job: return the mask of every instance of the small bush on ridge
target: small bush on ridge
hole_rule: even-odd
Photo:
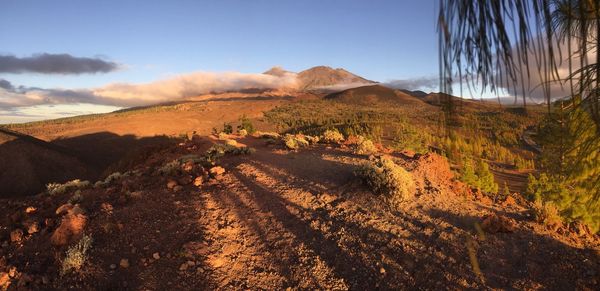
[[[344,136],[336,129],[332,129],[334,130],[327,130],[324,132],[321,140],[327,143],[339,143],[343,141],[344,140]]]
[[[391,159],[385,157],[381,157],[374,160],[363,163],[354,173],[359,177],[371,188],[374,193],[384,195],[389,202],[396,204],[412,195],[415,190],[415,185],[411,174],[402,167],[398,165]]]

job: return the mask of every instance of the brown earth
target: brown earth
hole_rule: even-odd
[[[288,151],[275,144],[266,144],[264,140],[249,137],[237,140],[256,149],[252,155],[226,156],[219,163],[225,170],[224,174],[207,180],[199,187],[189,184],[185,172],[174,176],[159,175],[156,170],[165,163],[188,154],[203,154],[214,141],[204,138],[157,150],[133,168],[138,173],[116,181],[103,188],[88,188],[81,191],[80,207],[85,210],[87,221],[84,232],[94,238],[88,259],[80,271],[60,276],[59,271],[66,247],[51,246],[50,239],[61,218],[54,210],[68,201],[72,193],[50,197],[45,195],[2,201],[0,211],[8,214],[0,225],[0,277],[13,287],[22,286],[34,289],[123,289],[146,290],[215,289],[416,289],[503,289],[598,290],[600,269],[600,238],[585,233],[575,234],[564,226],[553,232],[532,221],[526,202],[515,202],[508,206],[477,199],[467,190],[448,191],[456,184],[447,165],[436,155],[409,157],[394,155],[398,163],[412,172],[416,180],[429,182],[418,184],[417,195],[393,209],[365,188],[353,174],[354,166],[368,159],[336,145],[319,145],[297,151]],[[41,231],[24,235],[20,241],[10,242],[9,232],[24,228],[24,221],[40,221]],[[491,233],[480,231],[482,222],[486,229],[504,230]],[[182,181],[170,189],[166,186],[169,180]],[[430,177],[434,170],[447,180]],[[203,173],[186,166],[186,171]]]
[[[425,102],[418,98],[397,90],[394,90],[384,86],[378,85],[370,85],[354,88],[353,88],[330,94],[324,97],[326,99],[350,104],[363,105],[370,105],[379,104],[383,102],[388,103],[388,102],[406,105],[425,107],[430,107]]]

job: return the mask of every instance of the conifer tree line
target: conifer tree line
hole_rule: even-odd
[[[494,1],[440,0],[438,20],[440,69],[440,85],[444,104],[445,118],[448,125],[460,114],[457,110],[460,104],[450,96],[454,90],[489,90],[498,94],[509,92],[516,97],[525,109],[535,92],[541,92],[547,108],[546,118],[537,126],[537,142],[543,151],[539,160],[540,176],[531,176],[527,194],[530,199],[554,204],[567,220],[583,220],[597,232],[600,227],[600,0],[498,0]]]

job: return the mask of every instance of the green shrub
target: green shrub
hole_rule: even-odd
[[[158,173],[162,175],[169,176],[173,176],[178,174],[181,167],[180,161],[176,159],[170,162],[166,163],[158,169]]]
[[[82,181],[78,179],[76,179],[62,184],[58,183],[50,183],[46,185],[47,191],[50,195],[54,195],[63,194],[69,191],[76,189],[81,189],[90,186],[90,182],[88,181]]]
[[[396,204],[411,196],[415,190],[415,185],[411,174],[392,160],[384,157],[381,157],[364,163],[356,169],[355,174],[363,180],[371,189],[374,193],[383,195],[389,203]]]
[[[213,164],[219,158],[227,154],[239,155],[246,154],[250,154],[255,152],[255,149],[248,147],[237,147],[232,145],[226,144],[216,144],[208,149],[205,155],[205,159]]]
[[[260,138],[271,139],[279,139],[281,135],[275,132],[268,132],[256,131],[254,135]]]
[[[223,125],[223,129],[222,133],[223,132],[226,134],[232,134],[233,132],[233,126],[229,123],[224,123]]]
[[[305,140],[309,142],[309,144],[316,144],[320,141],[320,137],[316,136],[314,136],[304,135]]]
[[[80,190],[76,190],[74,194],[69,198],[68,203],[73,204],[71,205],[77,204],[82,202],[83,198],[83,197]]]
[[[324,132],[322,137],[321,140],[326,143],[339,143],[343,141],[344,140],[344,136],[336,129],[332,129],[334,130],[327,130]]]
[[[556,207],[552,202],[535,201],[532,208],[534,218],[536,221],[545,225],[551,226],[560,225],[562,222],[559,211]]]
[[[306,140],[304,136],[300,135],[296,135],[286,134],[283,138],[282,140],[287,148],[293,150],[299,149],[301,147],[308,147],[310,143]]]
[[[244,115],[239,118],[240,125],[236,128],[238,128],[238,131],[245,130],[247,133],[252,134],[256,131],[254,126],[250,119],[245,115]]]
[[[226,139],[225,142],[226,145],[233,146],[237,146],[238,144],[236,140],[230,139]]]
[[[359,136],[358,135],[356,144],[354,148],[354,153],[362,155],[370,155],[377,152],[377,149],[373,142],[370,140],[361,136]]]
[[[87,253],[92,246],[93,240],[90,235],[83,235],[80,241],[76,244],[68,248],[64,259],[61,264],[61,275],[64,275],[71,271],[79,271],[86,261],[88,256],[87,257]]]

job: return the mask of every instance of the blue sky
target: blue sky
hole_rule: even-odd
[[[90,88],[103,86],[109,83],[145,83],[197,71],[217,72],[232,71],[247,73],[260,73],[277,64],[291,71],[298,71],[317,65],[341,67],[369,79],[385,82],[390,80],[437,76],[437,38],[435,30],[435,0],[417,1],[336,1],[332,0],[308,1],[236,1],[230,0],[206,1],[50,1],[5,0],[0,3],[0,54],[26,58],[38,53],[67,54],[77,57],[97,57],[120,64],[120,69],[114,72],[71,75],[26,73],[0,73],[0,78],[17,85],[45,88]]]

